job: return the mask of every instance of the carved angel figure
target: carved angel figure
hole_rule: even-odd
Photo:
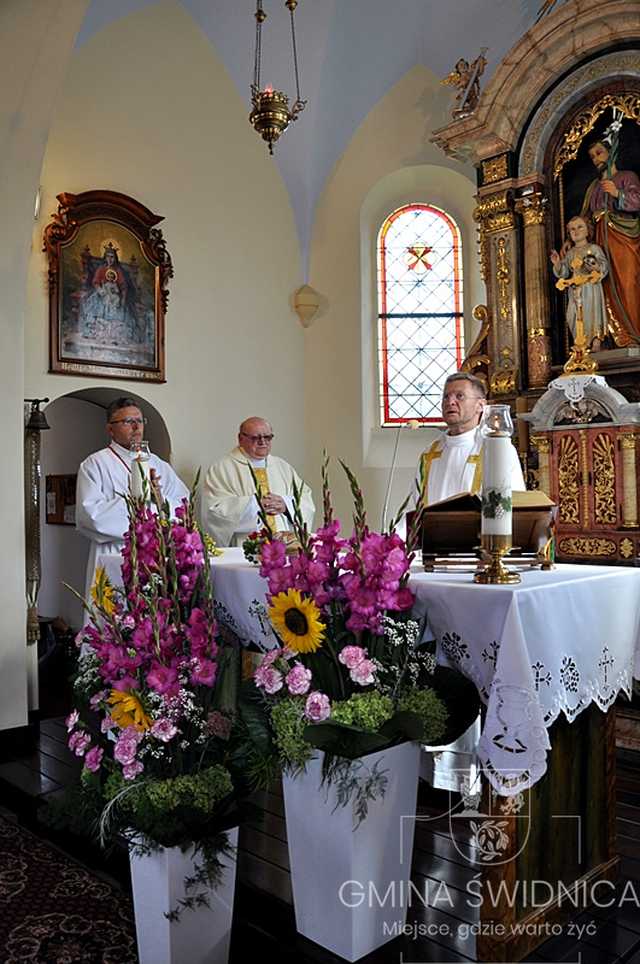
[[[444,85],[455,87],[459,90],[456,99],[456,106],[453,112],[454,117],[466,116],[474,111],[478,103],[480,92],[480,78],[486,66],[486,60],[485,55],[487,48],[483,48],[480,54],[471,64],[464,58],[460,58],[456,63],[454,69],[440,82]]]

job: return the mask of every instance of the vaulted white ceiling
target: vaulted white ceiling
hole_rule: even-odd
[[[446,74],[461,55],[471,61],[483,46],[488,47],[484,84],[513,43],[532,25],[542,0],[300,0],[295,16],[303,98],[308,99],[308,107],[276,147],[276,160],[292,200],[303,252],[308,248],[315,206],[329,174],[357,128],[371,109],[410,68],[423,64],[440,77]],[[249,86],[252,78],[255,25],[255,0],[179,0],[209,39],[249,106]],[[291,65],[289,15],[282,0],[263,0],[268,16],[263,32],[263,58],[262,81],[292,94],[294,87]],[[84,43],[107,24],[157,2],[152,0],[92,0],[77,42]],[[206,98],[203,98],[203,120],[206,124]]]

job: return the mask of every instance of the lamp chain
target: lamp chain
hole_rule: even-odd
[[[261,30],[262,24],[267,15],[263,10],[262,4],[262,0],[257,0],[256,19],[256,38],[255,47],[254,70],[254,86],[256,93],[260,91],[261,63]]]
[[[296,102],[301,103],[298,65],[297,50],[294,21],[294,11],[295,7],[293,4],[285,3],[285,5],[289,8],[291,23],[292,44],[296,90]]]

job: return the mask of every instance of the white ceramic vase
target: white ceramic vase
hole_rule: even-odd
[[[369,802],[368,817],[354,830],[357,821],[352,800],[346,807],[337,806],[335,786],[321,787],[322,753],[308,764],[305,771],[294,778],[283,776],[283,785],[291,875],[297,929],[299,933],[349,961],[355,961],[397,936],[406,920],[408,888],[411,873],[420,753],[419,744],[406,743],[361,758],[364,765],[386,771],[388,783],[385,795]]]
[[[234,852],[230,857],[222,856],[223,874],[219,887],[209,890],[209,906],[183,910],[178,921],[169,921],[165,915],[177,907],[179,900],[185,897],[185,877],[194,875],[193,849],[185,853],[178,848],[163,848],[146,856],[130,855],[130,860],[139,960],[141,964],[227,964],[231,933],[235,887],[238,828],[227,831],[228,841]]]

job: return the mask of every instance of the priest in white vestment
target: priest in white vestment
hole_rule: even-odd
[[[240,545],[247,535],[261,526],[258,516],[259,508],[255,493],[255,485],[251,472],[252,468],[259,483],[263,505],[269,517],[269,523],[274,531],[286,531],[292,528],[284,512],[293,515],[293,484],[302,488],[300,510],[309,530],[312,530],[315,510],[311,491],[286,461],[270,454],[274,435],[270,424],[262,418],[254,416],[245,420],[239,427],[238,445],[227,455],[208,469],[203,486],[202,499],[203,526],[219,546]]]
[[[415,502],[422,502],[428,505],[459,494],[469,492],[479,495],[482,485],[482,465],[481,452],[483,441],[479,426],[486,400],[486,392],[483,382],[471,374],[460,372],[448,377],[445,382],[442,400],[442,417],[448,429],[421,456],[414,491]],[[431,754],[422,754],[421,775],[437,788],[458,791],[472,790],[475,777],[475,752],[480,734],[479,719],[458,740],[446,747],[434,747]],[[515,447],[511,446],[511,489],[522,491],[526,488],[521,466]]]
[[[482,467],[481,452],[483,441],[479,426],[486,399],[484,384],[475,376],[465,373],[455,373],[447,378],[443,391],[442,415],[448,429],[421,456],[416,482],[416,489],[420,494],[420,500],[428,505],[465,492],[479,494],[482,486]],[[512,446],[510,451],[511,461],[511,488],[520,492],[526,488],[521,466],[516,449]]]
[[[87,600],[94,580],[97,556],[104,554],[120,554],[123,546],[123,537],[129,526],[127,507],[123,494],[129,493],[132,466],[135,456],[132,446],[143,439],[145,420],[136,402],[129,398],[118,398],[107,408],[107,428],[111,444],[83,460],[78,471],[76,497],[76,527],[90,542],[85,592]],[[155,455],[150,456],[151,483],[157,486],[161,498],[168,501],[173,512],[184,498],[189,498],[189,491],[170,465]]]

